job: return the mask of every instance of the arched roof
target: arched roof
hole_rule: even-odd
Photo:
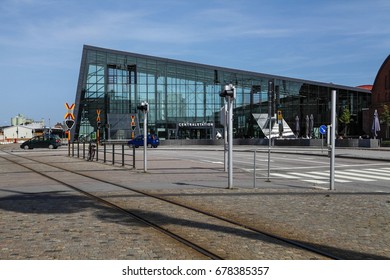
[[[378,81],[383,73],[382,72],[387,70],[385,69],[390,69],[390,54],[385,60],[378,71],[378,72],[375,79],[372,90],[373,94],[378,88],[378,91],[381,87],[382,86],[378,84]]]

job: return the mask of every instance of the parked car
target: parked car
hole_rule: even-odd
[[[144,145],[144,135],[139,135],[134,138],[135,139],[131,139],[128,141],[128,145],[130,146],[134,146],[137,148]],[[149,134],[147,138],[147,145],[151,145],[151,147],[156,148],[158,147],[160,142],[158,137],[154,134]]]
[[[43,148],[56,149],[60,146],[61,146],[61,140],[58,135],[49,134],[51,135],[46,134],[48,135],[44,135],[36,136],[26,141],[19,146],[23,149]]]

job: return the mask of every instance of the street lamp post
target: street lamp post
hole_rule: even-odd
[[[136,108],[142,111],[144,115],[143,133],[144,135],[144,172],[147,172],[147,136],[148,138],[147,129],[147,118],[149,109],[149,105],[146,101],[142,101],[138,107]]]
[[[331,100],[331,125],[330,146],[330,175],[330,190],[335,190],[335,148],[336,118],[336,94],[337,94],[336,90],[332,90],[331,95],[332,93]]]
[[[228,187],[230,190],[233,186],[233,104],[234,100],[236,97],[236,88],[231,84],[227,85],[225,85],[224,88],[219,95],[227,99],[228,107],[228,162]]]
[[[269,136],[268,143],[268,163],[267,182],[270,182],[270,176],[271,168],[270,164],[271,160],[271,156],[272,136],[272,120],[274,108],[274,81],[269,79],[268,84],[268,127],[269,131],[268,132]]]

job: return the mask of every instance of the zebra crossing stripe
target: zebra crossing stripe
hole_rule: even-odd
[[[302,176],[292,176],[291,173],[287,174],[285,174],[275,173],[271,175],[274,176],[283,178],[288,179],[302,179]],[[311,183],[316,184],[322,184],[329,183],[328,181],[318,180],[303,179],[302,181]],[[298,173],[296,174],[303,175],[299,173]]]
[[[380,178],[386,177],[390,177],[390,174],[387,174],[380,171],[382,170],[378,170],[374,169],[370,171],[366,169],[362,169],[364,170],[359,170],[359,172],[380,176]]]
[[[326,180],[330,179],[328,177],[320,176],[312,174],[307,174],[301,173],[303,174],[297,173],[290,173],[288,174],[298,175],[311,178],[316,179],[322,180]],[[351,181],[339,179],[335,179],[336,182],[344,183],[351,182]]]
[[[324,184],[329,183],[329,181],[315,180],[311,180],[305,179],[301,181],[312,183],[315,184]]]
[[[346,171],[354,173],[353,176],[363,177],[366,178],[370,178],[378,180],[378,179],[383,180],[390,180],[390,177],[387,177],[380,173],[375,175],[372,171],[356,170],[346,170]],[[365,174],[362,174],[363,173]]]
[[[359,178],[348,172],[339,171],[335,171],[335,177],[337,178],[348,179],[353,181],[354,180],[356,181],[371,182],[376,180],[364,178]],[[327,174],[330,174],[328,173],[330,172],[326,171]],[[316,172],[310,172],[313,173],[318,173]]]
[[[335,181],[341,183],[347,183],[355,181],[367,182],[371,182],[379,180],[390,180],[390,168],[386,168],[374,169],[364,169],[360,170],[358,169],[336,170],[335,173]],[[299,179],[303,181],[318,184],[322,184],[329,183],[329,171],[313,171],[305,173],[291,172],[286,174],[278,173],[271,174],[272,176],[284,178],[289,179]],[[309,177],[311,179],[305,179]]]
[[[341,175],[338,174],[338,171],[336,171],[335,176],[335,181],[338,182],[344,182],[342,181],[349,182],[353,182],[350,180],[356,179],[349,176]],[[311,174],[316,174],[326,176],[330,176],[330,172],[326,171],[322,172],[308,172]],[[371,181],[373,180],[366,179],[362,179],[362,181]],[[343,180],[346,179],[348,180]]]
[[[293,175],[307,177],[317,179],[326,179],[325,177],[316,175],[313,174],[313,175],[302,173],[288,173]]]
[[[289,174],[279,174],[275,173],[271,175],[274,176],[283,178],[288,179],[302,179],[302,177],[300,176],[293,176]],[[327,181],[304,179],[303,179],[302,181],[311,183],[316,184],[323,184],[330,183]]]
[[[273,173],[272,176],[274,176],[290,179],[298,179],[300,178],[296,176],[292,176],[287,174]]]
[[[378,172],[378,171],[386,173],[390,173],[390,170],[378,169],[365,169],[371,171]],[[382,174],[385,175],[390,176],[390,175],[386,174]]]

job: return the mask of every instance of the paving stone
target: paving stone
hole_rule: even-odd
[[[199,187],[165,186],[164,182],[181,182],[192,174],[145,174],[99,163],[93,163],[60,155],[51,160],[78,171],[82,170],[97,177],[142,189],[142,185],[147,179],[150,192],[232,219],[242,222],[263,230],[331,250],[346,258],[355,259],[390,259],[390,194],[371,194],[348,192],[329,192],[316,189],[284,189],[260,186],[256,189],[238,188],[232,189]],[[201,259],[205,257],[131,218],[125,218],[115,210],[100,204],[59,184],[0,158],[0,260],[37,259]],[[145,214],[156,222],[180,232],[202,244],[207,244],[217,252],[229,259],[311,259],[315,257],[301,253],[293,248],[282,246],[264,238],[260,243],[250,232],[169,206],[162,202],[157,202],[111,187],[86,181],[84,187],[99,195]],[[217,171],[201,175],[205,183],[210,178],[214,183],[220,175]],[[83,181],[71,177],[70,182],[83,185]],[[57,171],[58,177],[66,175]]]

